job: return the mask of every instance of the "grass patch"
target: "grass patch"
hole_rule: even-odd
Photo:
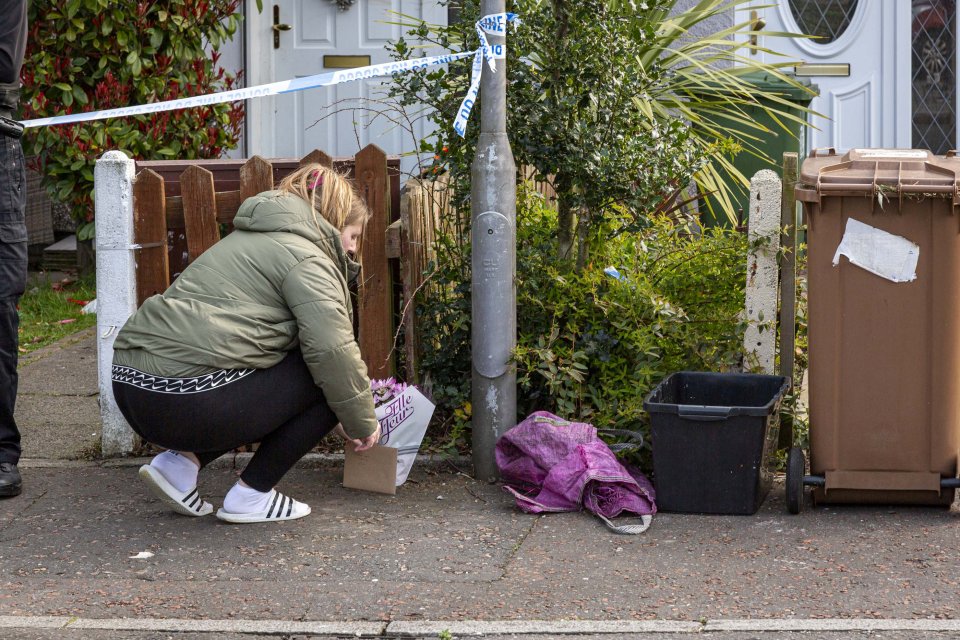
[[[96,324],[96,314],[81,314],[83,304],[95,298],[95,276],[91,274],[80,278],[70,277],[59,280],[53,280],[45,273],[32,274],[19,304],[20,319],[19,336],[19,349],[21,356],[30,353],[70,335]]]

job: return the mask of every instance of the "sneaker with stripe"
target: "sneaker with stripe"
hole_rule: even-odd
[[[279,492],[274,489],[268,502],[267,510],[249,513],[234,513],[226,511],[222,508],[217,511],[216,517],[226,522],[233,523],[248,523],[273,522],[298,519],[311,514],[311,507]]]
[[[182,492],[175,488],[163,475],[159,470],[149,465],[142,465],[139,471],[139,476],[159,499],[169,506],[177,513],[184,515],[197,517],[207,515],[213,512],[213,506],[201,498],[196,487],[187,492]]]

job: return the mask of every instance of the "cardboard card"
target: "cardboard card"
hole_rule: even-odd
[[[360,452],[354,451],[348,442],[344,448],[345,459],[344,464],[343,487],[392,495],[396,494],[397,458],[397,449],[378,445],[374,445],[371,449]]]

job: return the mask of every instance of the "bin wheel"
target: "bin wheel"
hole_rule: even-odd
[[[788,454],[786,476],[786,502],[789,513],[794,514],[798,514],[802,511],[804,502],[804,490],[805,458],[802,449],[798,447],[792,447]]]

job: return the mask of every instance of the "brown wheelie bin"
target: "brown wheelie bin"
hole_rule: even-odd
[[[803,162],[796,198],[804,203],[808,243],[808,296],[810,475],[805,475],[802,450],[790,450],[787,479],[788,509],[795,514],[802,508],[804,485],[813,486],[815,503],[851,502],[950,505],[959,482],[957,478],[960,430],[960,158],[937,156],[922,150],[861,149],[839,156],[831,150],[815,153]]]

